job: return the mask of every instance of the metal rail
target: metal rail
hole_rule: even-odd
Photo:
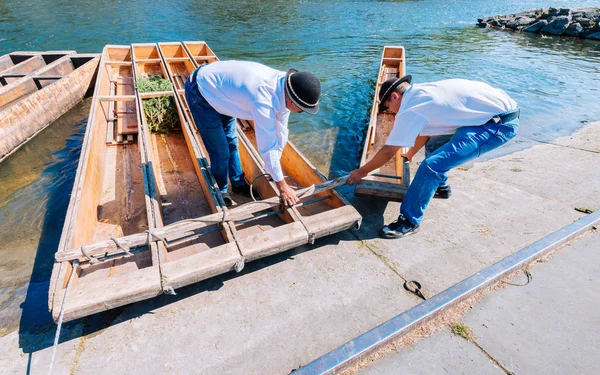
[[[549,235],[475,274],[429,299],[339,347],[308,364],[293,372],[294,375],[311,374],[334,374],[407,333],[417,326],[426,322],[441,313],[473,295],[482,289],[523,266],[532,262],[581,234],[600,221],[600,211],[597,211]]]

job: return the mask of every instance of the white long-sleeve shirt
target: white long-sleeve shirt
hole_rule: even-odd
[[[231,61],[220,61],[205,66],[198,71],[197,84],[201,93],[208,103],[219,113],[241,119],[254,121],[258,150],[265,164],[265,168],[275,181],[280,182],[284,177],[280,162],[281,154],[288,140],[288,122],[290,112],[285,103],[285,73],[255,62]]]
[[[395,146],[412,147],[418,135],[426,136],[452,134],[460,127],[482,125],[489,121],[494,116],[517,109],[517,103],[509,97],[506,93],[483,82],[460,79],[450,79],[436,82],[411,85],[403,95],[399,111],[395,118],[394,126],[388,137],[386,144]]]

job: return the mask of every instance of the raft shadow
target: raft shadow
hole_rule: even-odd
[[[317,239],[313,245],[305,245],[274,255],[247,263],[242,271],[238,273],[231,271],[197,283],[176,289],[176,295],[167,295],[163,294],[150,299],[123,306],[64,323],[62,327],[59,343],[67,342],[78,338],[96,334],[107,328],[132,320],[146,314],[153,314],[153,311],[196,295],[202,293],[219,290],[227,281],[234,280],[247,274],[265,269],[284,261],[294,260],[295,256],[309,251],[313,251],[325,246],[336,245],[342,240],[353,240],[352,236],[346,232],[342,232],[322,238]],[[45,298],[35,299],[34,295],[39,295],[39,293],[28,294],[26,301],[22,304],[24,312],[21,322],[20,345],[25,353],[29,353],[29,369],[31,362],[31,354],[37,351],[52,347],[56,328],[47,307],[47,288],[51,272],[51,267],[43,271],[46,288]],[[42,270],[42,266],[45,262],[53,261],[53,254],[42,255],[43,251],[37,251],[40,256],[36,257],[37,270]],[[30,319],[37,311],[36,323]],[[58,245],[58,239],[52,244],[54,250]],[[34,335],[38,340],[29,340],[29,335]],[[35,330],[35,325],[43,325],[42,329]]]

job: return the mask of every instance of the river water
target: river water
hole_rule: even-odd
[[[600,83],[600,43],[570,38],[543,38],[538,35],[477,28],[474,24],[479,17],[512,13],[543,6],[569,7],[573,2],[528,0],[512,1],[475,0],[469,1],[351,1],[281,0],[259,1],[127,1],[5,0],[0,3],[0,55],[19,50],[73,50],[99,53],[104,45],[164,41],[205,40],[222,60],[235,59],[258,61],[281,70],[291,67],[314,72],[322,80],[323,96],[319,115],[293,114],[290,121],[290,138],[323,173],[330,176],[341,175],[357,166],[368,119],[381,52],[384,45],[403,45],[407,52],[407,68],[415,83],[451,78],[480,79],[503,89],[517,101],[522,109],[521,128],[515,143],[531,144],[569,134],[586,122],[600,119],[599,91]],[[43,310],[53,256],[57,246],[74,178],[89,105],[86,100],[0,165],[0,336],[19,320],[18,305],[26,297],[37,295],[39,309]],[[577,1],[577,7],[598,5],[596,1]]]

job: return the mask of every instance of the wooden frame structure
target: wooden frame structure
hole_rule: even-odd
[[[73,51],[58,51],[54,52],[16,52],[0,57],[0,135],[0,162],[11,154],[22,145],[70,109],[83,98],[92,86],[92,82],[98,65],[99,55],[95,54],[77,54]]]
[[[385,46],[382,54],[368,128],[360,163],[361,166],[370,160],[385,144],[394,123],[395,115],[388,112],[379,113],[379,90],[383,82],[391,78],[400,78],[406,75],[406,68],[405,49],[401,46]],[[373,174],[366,177],[355,186],[355,196],[375,196],[398,201],[402,201],[410,183],[410,167],[408,162],[400,155],[407,150],[402,148],[392,159]]]
[[[275,184],[259,176],[266,173],[254,145],[252,123],[239,123],[240,150],[244,172],[265,201],[251,203],[248,198],[232,195],[238,207],[226,208],[210,170],[208,158],[185,99],[184,85],[188,76],[200,64],[219,60],[204,42],[136,44],[129,46],[106,46],[103,52],[78,170],[52,276],[49,297],[49,307],[56,321],[63,310],[66,321],[152,297],[232,270],[241,271],[245,262],[271,255],[313,241],[317,238],[359,225],[361,218],[357,211],[332,188],[321,188],[315,197],[306,196],[298,207],[284,208],[279,205]],[[143,103],[149,98],[172,95],[178,110],[181,127],[168,134],[153,134],[147,129]],[[289,143],[282,158],[282,167],[301,186],[323,183],[326,179]],[[173,88],[170,92],[138,93],[134,83],[136,78],[156,74],[171,81]],[[127,142],[123,132],[135,123],[136,131]],[[66,300],[68,281],[72,280]]]

